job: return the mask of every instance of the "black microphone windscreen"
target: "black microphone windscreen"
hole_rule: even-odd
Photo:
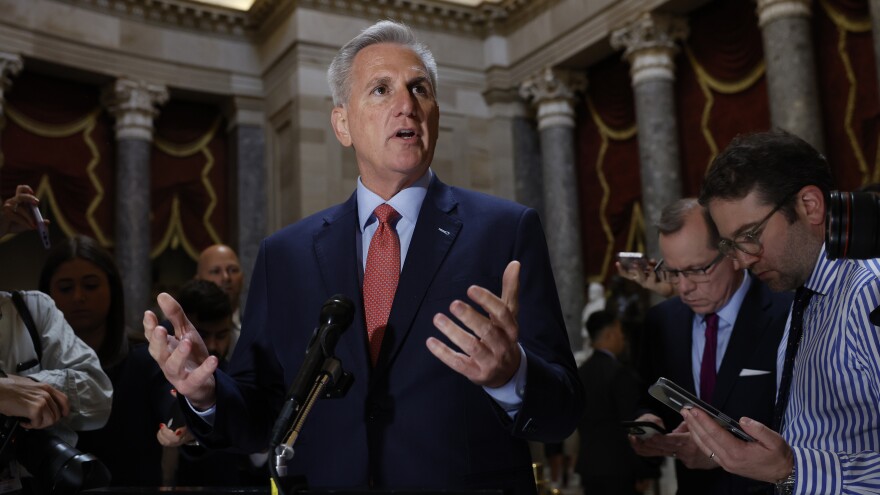
[[[355,307],[352,301],[342,294],[336,294],[329,299],[323,304],[320,315],[319,325],[331,325],[338,326],[344,329],[350,326],[354,318]]]

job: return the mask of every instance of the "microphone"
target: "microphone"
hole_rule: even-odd
[[[337,294],[328,299],[322,306],[319,319],[319,325],[309,343],[305,358],[286,395],[282,409],[272,431],[272,440],[271,445],[279,445],[284,439],[284,435],[300,407],[304,404],[313,384],[320,373],[326,359],[333,355],[336,346],[341,335],[353,322],[355,307],[351,300],[343,295]]]

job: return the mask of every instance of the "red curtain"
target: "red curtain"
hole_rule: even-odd
[[[702,179],[711,161],[737,134],[768,129],[770,124],[769,109],[764,71],[762,41],[754,3],[737,0],[724,0],[711,3],[689,15],[690,34],[683,44],[681,52],[677,58],[676,99],[682,165],[683,193],[685,197],[698,195]]]
[[[5,125],[0,136],[0,150],[3,160],[0,170],[0,197],[5,198],[13,195],[17,184],[30,184],[42,200],[44,214],[68,236],[83,234],[96,238],[104,246],[112,249],[114,230],[115,151],[113,121],[100,104],[100,87],[33,73],[26,70],[13,79],[12,89],[7,92]],[[215,242],[225,242],[228,235],[228,152],[225,125],[217,105],[172,100],[161,108],[155,124],[155,136],[151,159],[151,212],[152,258],[161,255],[166,249],[182,247],[194,260],[200,250]]]
[[[228,219],[227,188],[228,172],[225,124],[218,108],[210,105],[188,102],[172,101],[161,109],[161,113],[156,122],[156,132],[151,160],[152,180],[151,190],[153,258],[167,249],[182,246],[194,260],[200,251],[214,243],[226,242]]]
[[[115,158],[112,123],[100,107],[100,92],[97,87],[24,72],[14,79],[5,104],[5,127],[0,135],[0,150],[4,160],[0,175],[0,197],[7,198],[13,195],[18,184],[29,184],[41,199],[43,214],[69,236],[82,234],[94,237],[105,246],[112,244],[114,203],[113,170]]]
[[[869,183],[880,182],[880,168],[878,164],[877,146],[880,129],[878,114],[877,80],[869,11],[866,0],[822,0],[813,3],[814,45],[816,49],[817,73],[825,137],[825,153],[834,172],[838,188],[845,190],[852,190]]]
[[[763,65],[762,41],[753,3],[739,0],[723,0],[710,3],[689,16],[690,34],[676,58],[675,93],[682,165],[683,195],[696,196],[704,174],[712,158],[738,133],[768,129],[770,119]],[[588,279],[604,281],[613,273],[613,253],[620,250],[644,250],[644,216],[641,211],[641,181],[636,134],[627,137],[619,132],[635,126],[635,110],[628,65],[617,53],[588,68],[589,87],[586,103],[578,107],[578,162],[585,268]],[[602,126],[616,130],[618,140],[602,134]]]
[[[615,251],[624,250],[644,250],[644,231],[640,205],[641,182],[635,126],[634,98],[629,78],[628,65],[617,53],[588,69],[589,86],[585,97],[578,108],[577,143],[576,155],[580,193],[582,240],[586,274],[590,280],[604,281],[612,271]]]

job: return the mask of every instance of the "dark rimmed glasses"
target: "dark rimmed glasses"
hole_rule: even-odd
[[[669,269],[663,268],[665,261],[661,259],[654,270],[661,280],[674,284],[682,277],[694,283],[700,283],[707,282],[711,276],[710,272],[711,268],[724,258],[726,254],[719,253],[710,263],[703,267],[680,270]]]
[[[760,239],[764,229],[769,221],[782,207],[786,205],[789,201],[798,192],[796,191],[788,195],[781,201],[754,227],[743,233],[736,236],[733,240],[725,239],[720,240],[718,246],[719,251],[723,255],[736,260],[737,251],[753,256],[761,254],[763,250],[763,246]]]

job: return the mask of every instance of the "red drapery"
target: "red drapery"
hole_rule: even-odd
[[[880,181],[877,147],[879,132],[877,82],[870,16],[866,0],[822,0],[813,3],[814,44],[816,48],[817,73],[825,138],[825,153],[833,169],[838,188],[845,190],[852,190],[869,183]]]
[[[6,198],[13,194],[17,184],[30,184],[42,200],[44,213],[68,236],[82,234],[96,238],[102,245],[112,249],[114,230],[115,148],[112,121],[100,104],[100,87],[23,71],[13,82],[12,89],[7,93],[5,127],[0,138],[3,165],[0,171],[0,197]],[[228,185],[227,141],[223,119],[217,106],[173,100],[163,107],[155,124],[155,136],[151,160],[151,255],[154,259],[167,249],[182,246],[191,258],[196,258],[200,250],[215,242],[225,242],[228,234]]]

